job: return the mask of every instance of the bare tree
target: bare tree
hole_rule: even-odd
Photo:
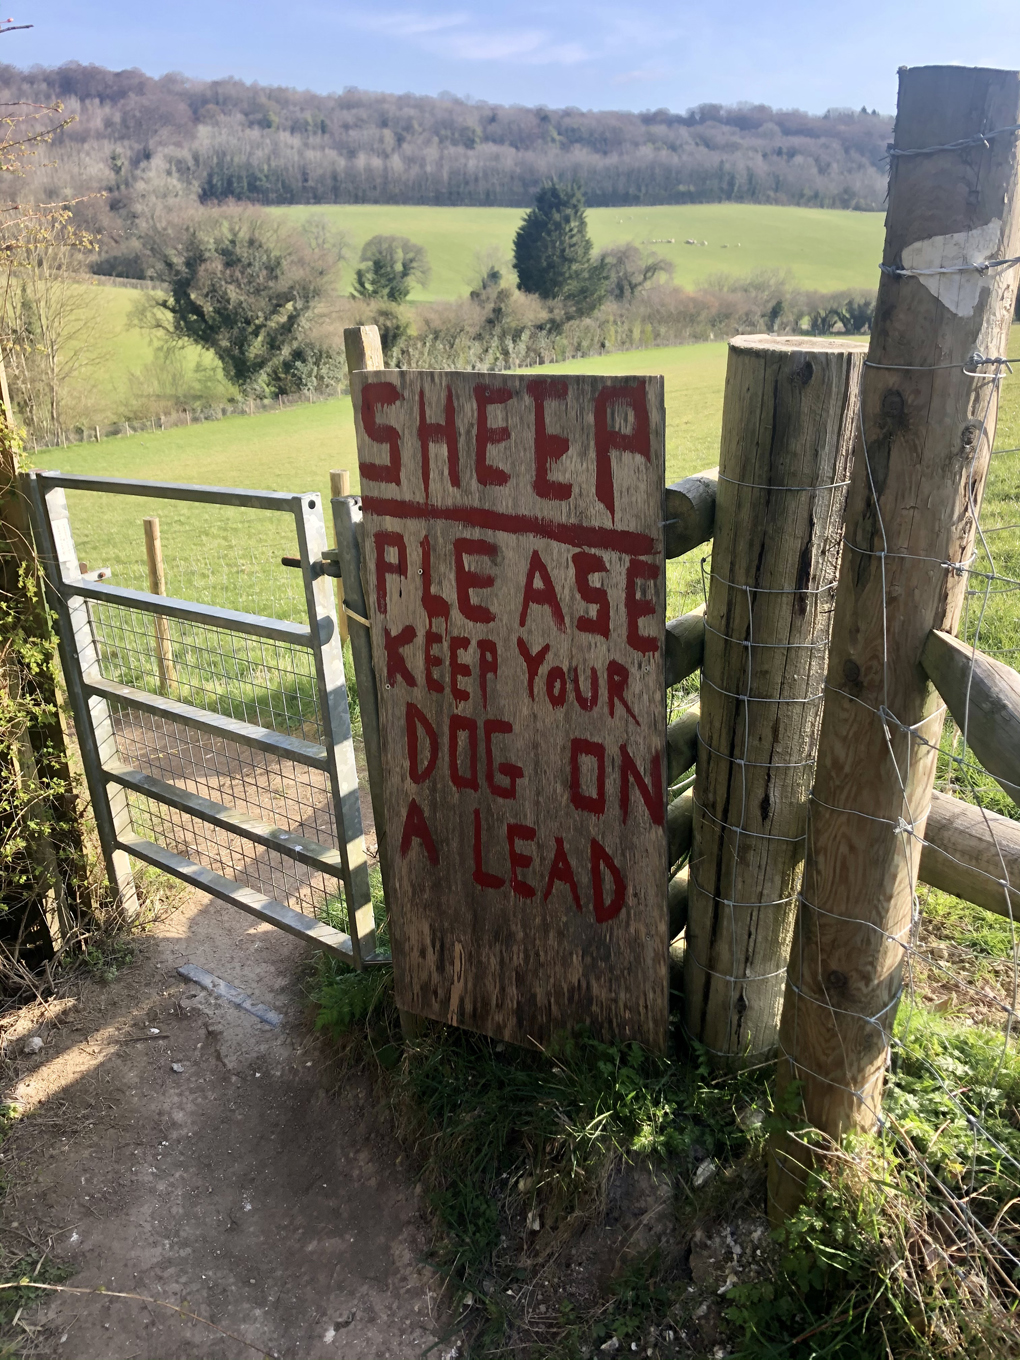
[[[37,232],[34,227],[12,261],[7,298],[7,350],[12,397],[34,441],[58,442],[62,432],[76,422],[86,401],[85,381],[99,361],[101,344],[98,313],[90,298],[93,286],[86,281],[88,253],[67,221],[58,221]]]
[[[631,301],[637,293],[650,286],[660,279],[664,281],[672,278],[674,266],[669,260],[650,252],[643,252],[632,242],[626,244],[613,246],[599,253],[599,259],[603,262],[606,273],[609,296],[618,301]]]

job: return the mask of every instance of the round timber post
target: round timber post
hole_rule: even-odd
[[[685,961],[685,1015],[688,1032],[719,1065],[754,1065],[775,1052],[803,848],[806,803],[821,716],[829,628],[838,568],[864,342],[840,338],[754,336],[736,338],[729,347],[710,585],[706,616]]]
[[[955,67],[901,69],[884,252],[875,321],[866,366],[814,788],[809,807],[806,860],[780,1035],[779,1093],[797,1081],[805,1121],[834,1144],[849,1130],[874,1128],[912,928],[915,889],[944,713],[921,663],[930,630],[956,631],[968,583],[976,523],[995,428],[999,383],[1016,289],[1020,248],[1018,181],[1020,72]],[[773,1142],[769,1208],[777,1220],[797,1204],[812,1156],[804,1141],[788,1135]]]

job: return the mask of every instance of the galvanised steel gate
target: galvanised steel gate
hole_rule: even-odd
[[[389,960],[378,951],[334,592],[335,552],[328,548],[319,494],[291,494],[33,472],[24,475],[49,599],[57,620],[60,655],[107,871],[127,917],[138,908],[129,857],[135,857],[357,966]],[[308,620],[299,623],[131,589],[86,577],[78,564],[66,497],[68,490],[278,512],[294,518]]]

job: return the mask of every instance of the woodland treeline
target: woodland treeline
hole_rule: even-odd
[[[57,68],[0,66],[4,99],[49,104],[59,100],[76,119],[62,140],[59,188],[69,195],[102,187],[116,196],[157,175],[208,202],[231,200],[264,204],[387,203],[527,206],[543,181],[578,182],[590,206],[731,201],[872,210],[882,206],[887,176],[883,162],[893,120],[874,111],[834,109],[821,116],[760,106],[703,104],[682,114],[663,109],[639,113],[505,106],[457,98],[382,94],[353,89],[328,95],[226,79],[205,82],[174,73],[155,79],[140,72],[69,63]]]

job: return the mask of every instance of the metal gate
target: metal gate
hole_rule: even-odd
[[[335,551],[328,548],[321,500],[317,493],[289,494],[35,472],[24,476],[50,603],[56,617],[60,655],[106,867],[126,917],[138,910],[129,856],[133,856],[359,967],[390,957],[378,950],[334,591]],[[308,620],[299,623],[126,588],[88,577],[79,566],[64,489],[279,512],[294,518]]]

